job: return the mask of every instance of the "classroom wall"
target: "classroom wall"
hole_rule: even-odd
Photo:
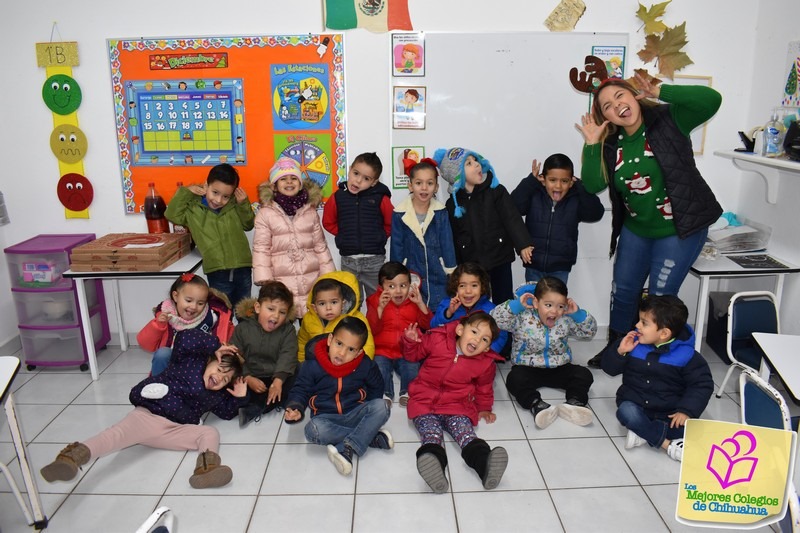
[[[0,101],[5,104],[4,127],[0,129],[0,151],[5,167],[0,184],[12,223],[0,228],[0,246],[6,247],[40,233],[77,233],[146,232],[144,218],[124,215],[105,39],[167,36],[322,33],[321,0],[296,0],[289,2],[243,0],[228,8],[207,0],[165,3],[148,0],[126,5],[78,0],[68,5],[52,0],[29,2],[9,0],[0,7],[0,49],[4,50],[4,74],[0,89]],[[789,18],[779,13],[792,13],[793,0],[672,0],[663,19],[671,26],[686,20],[689,40],[686,50],[695,62],[682,73],[713,76],[713,86],[724,95],[723,107],[709,125],[704,154],[697,162],[725,208],[761,218],[779,228],[793,222],[786,199],[775,206],[765,205],[762,180],[734,169],[730,161],[712,156],[713,151],[738,146],[736,131],[764,121],[768,110],[779,100],[787,42],[798,37]],[[96,191],[89,220],[67,220],[54,192],[59,168],[48,147],[53,118],[40,97],[45,70],[37,68],[33,43],[50,41],[53,20],[58,23],[53,40],[78,41],[81,65],[72,70],[84,93],[77,117],[90,143],[83,166]],[[348,145],[349,158],[363,151],[377,151],[383,160],[389,162],[390,104],[390,35],[349,30],[345,42]],[[418,31],[546,31],[542,23],[557,1],[500,0],[490,3],[480,0],[464,0],[457,2],[409,0],[410,12]],[[570,283],[571,295],[607,325],[611,266],[606,253],[611,218],[582,229],[581,256]],[[630,33],[630,69],[641,66],[633,54],[644,43],[634,1],[593,0],[575,30]],[[127,329],[135,333],[150,316],[150,308],[166,295],[168,282],[126,281],[121,284]],[[0,270],[0,347],[18,334],[5,262]],[[797,237],[785,229],[773,232],[773,243],[785,258],[800,262],[795,252]],[[520,154],[518,174],[503,180],[510,189],[529,171],[530,159],[536,155],[536,139],[530,139],[530,154]],[[681,294],[693,309],[698,282],[689,277]],[[800,179],[780,185],[795,198]],[[787,282],[787,294],[800,294],[800,282]],[[567,147],[582,143],[578,132],[563,141]],[[800,324],[796,319],[783,329],[800,333]],[[520,263],[515,264],[515,277],[522,279]],[[483,83],[476,65],[476,83]],[[576,50],[576,63],[585,52]],[[578,117],[564,117],[565,121],[576,122]],[[405,195],[395,194],[395,203]]]

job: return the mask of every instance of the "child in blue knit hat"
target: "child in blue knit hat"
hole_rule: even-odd
[[[451,184],[450,191],[451,195],[446,204],[453,234],[458,264],[470,261],[477,262],[489,272],[493,302],[500,303],[513,298],[513,284],[511,266],[516,257],[515,252],[520,255],[525,263],[530,263],[533,250],[532,240],[517,209],[508,192],[498,181],[491,163],[478,153],[463,148],[437,149],[433,157],[440,168],[442,177]]]

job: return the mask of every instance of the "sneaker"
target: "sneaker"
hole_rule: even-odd
[[[558,410],[557,406],[553,406],[546,402],[540,399],[531,409],[534,417],[535,425],[542,430],[552,424],[558,416]]]
[[[667,455],[672,459],[680,462],[682,460],[684,444],[684,439],[680,438],[671,441],[666,451]]]
[[[400,395],[399,400],[399,405],[402,407],[406,407],[408,403],[409,399],[409,397],[408,393],[404,393]]]
[[[635,433],[633,431],[629,430],[626,438],[625,449],[631,449],[643,445],[647,443],[647,441],[639,436]]]
[[[601,368],[602,356],[605,349],[604,350],[594,356],[588,360],[587,365],[587,366],[591,368],[599,369]]]
[[[388,396],[389,395],[384,394],[383,398],[386,403],[388,408],[391,409],[393,405],[393,399]]]
[[[591,423],[593,419],[593,412],[582,402],[573,398],[566,401],[567,402],[558,406],[558,416],[574,424],[581,426],[585,426]]]
[[[346,476],[352,472],[352,456],[353,452],[351,448],[345,445],[343,452],[340,453],[334,445],[329,444],[327,447],[327,454],[329,459],[334,465],[339,473]]]
[[[387,429],[381,428],[372,440],[369,445],[369,447],[374,448],[388,450],[394,448],[394,442],[391,434]]]

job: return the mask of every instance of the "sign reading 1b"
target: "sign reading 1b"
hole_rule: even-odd
[[[220,163],[245,163],[245,142],[243,84],[241,79],[188,79],[130,81],[126,83],[126,99],[128,124],[127,133],[129,137],[133,165],[146,166],[177,166],[198,164],[213,165]]]

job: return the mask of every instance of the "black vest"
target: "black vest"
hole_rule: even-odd
[[[390,197],[391,194],[387,186],[380,182],[371,187],[356,194],[349,193],[346,189],[346,182],[342,182],[339,189],[335,194],[338,219],[338,233],[335,237],[335,242],[341,256],[347,256],[360,254],[379,255],[385,255],[385,249],[387,238],[381,206],[384,196]]]

